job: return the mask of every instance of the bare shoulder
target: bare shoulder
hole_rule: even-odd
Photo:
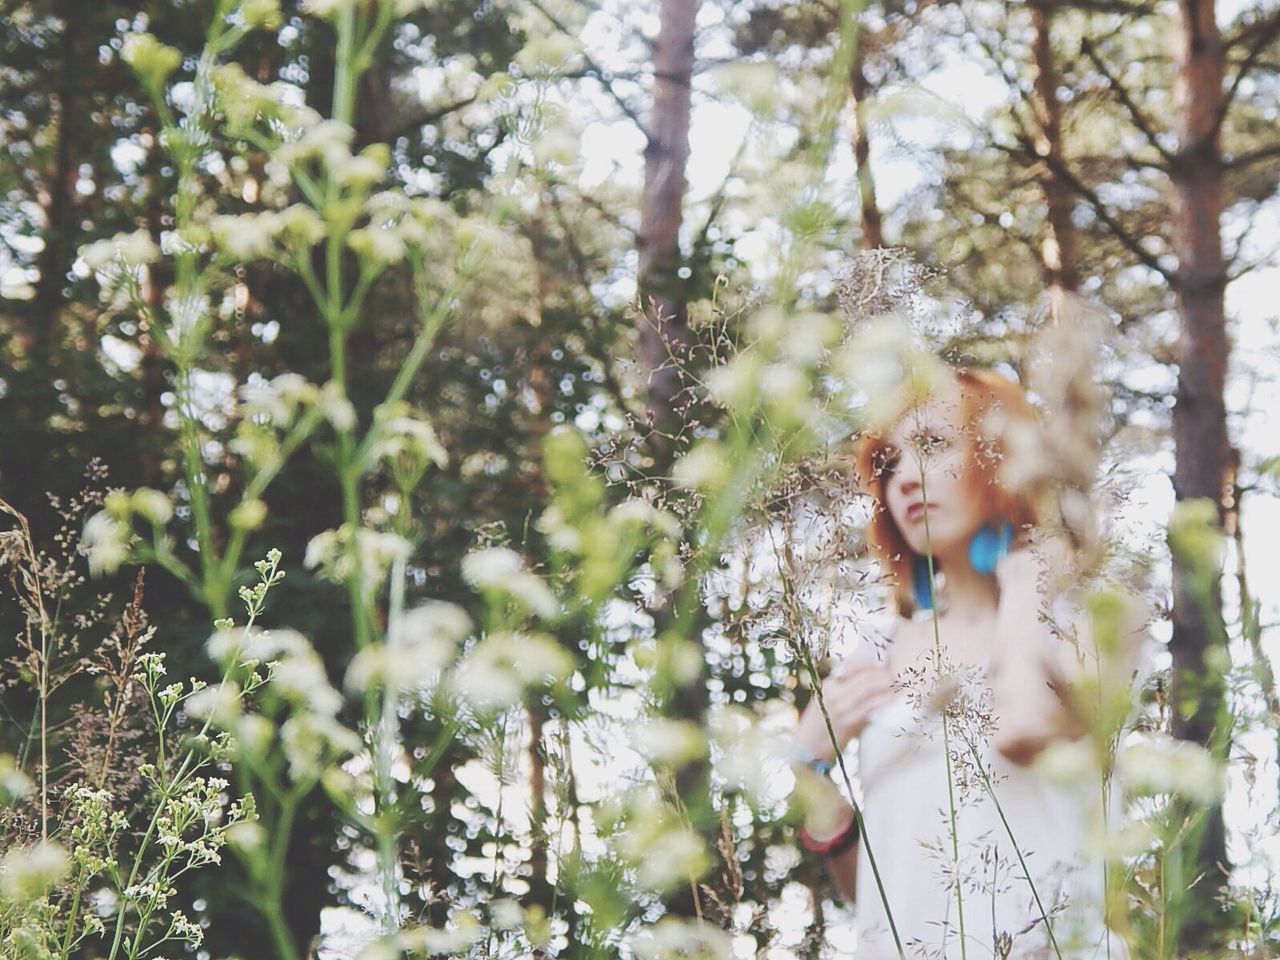
[[[928,641],[927,629],[929,625],[927,621],[897,617],[888,633],[888,642],[886,650],[886,664],[896,673],[906,664],[914,661],[919,651]]]

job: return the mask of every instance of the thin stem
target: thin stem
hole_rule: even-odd
[[[952,865],[952,875],[958,912],[958,929],[960,941],[961,959],[965,960],[967,953],[963,896],[960,871],[958,836],[958,817],[954,794],[953,767],[950,745],[949,721],[945,709],[941,716],[948,799],[949,824],[953,858]],[[930,609],[934,643],[935,671],[939,683],[942,675],[943,655],[940,634],[939,613],[933,591],[935,572],[930,538],[928,500],[923,452],[917,450],[922,500],[925,506],[923,514],[925,541],[925,553],[928,575],[928,588],[931,601]],[[947,927],[943,924],[944,947]]]
[[[993,803],[1018,860],[1031,891],[1038,910],[1045,925],[1047,934],[1056,956],[1062,960],[1062,954],[1053,931],[1052,924],[1042,902],[1039,892],[1024,858],[1023,854],[996,794],[985,765],[974,743],[962,734],[961,738],[969,749],[972,755],[987,792]]]
[[[861,808],[856,799],[841,747],[836,736],[821,690],[821,685],[813,659],[805,648],[793,641],[793,647],[808,673],[815,695],[844,783],[848,799],[852,808],[859,833],[859,840],[864,846],[881,901],[885,911],[897,952],[902,960],[906,957],[871,845]]]

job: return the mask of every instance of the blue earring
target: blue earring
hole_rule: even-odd
[[[912,562],[912,572],[913,576],[912,587],[913,598],[917,610],[926,611],[930,610],[934,607],[933,590],[933,583],[930,574],[928,557],[921,555],[916,555]]]
[[[1006,521],[997,526],[987,522],[975,534],[969,544],[969,558],[974,571],[984,574],[994,574],[998,562],[1009,553],[1013,534],[1012,525]]]

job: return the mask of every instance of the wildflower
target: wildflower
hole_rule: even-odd
[[[134,491],[130,499],[130,505],[133,511],[151,523],[160,526],[166,524],[173,515],[173,505],[167,496],[156,490],[144,487]]]
[[[852,408],[870,429],[883,429],[898,417],[904,405],[935,394],[943,384],[952,382],[952,376],[912,333],[905,320],[898,316],[886,316],[864,324],[850,341],[838,350],[832,362],[833,369],[841,376],[848,389],[848,399]]]
[[[229,522],[233,528],[248,531],[255,530],[262,526],[267,516],[267,506],[263,501],[256,499],[242,501],[232,510],[229,517]]]
[[[453,916],[445,928],[419,927],[406,931],[401,938],[401,946],[411,952],[420,952],[428,956],[443,954],[457,954],[464,951],[484,935],[484,929],[477,917],[469,912],[460,912]]]
[[[1202,746],[1193,742],[1155,735],[1133,737],[1119,753],[1116,762],[1116,773],[1120,780],[1137,793],[1176,794],[1206,805],[1215,802],[1224,789],[1224,772],[1217,760]]]
[[[348,235],[347,242],[353,252],[378,264],[385,265],[397,263],[405,257],[406,245],[402,234],[397,230],[375,225],[351,231]]]
[[[657,718],[632,728],[631,741],[635,749],[650,760],[668,766],[677,767],[705,754],[706,742],[700,728],[695,724],[685,721]]]
[[[277,235],[283,227],[279,213],[272,211],[235,215],[219,215],[210,219],[209,225],[214,241],[229,258],[238,261],[256,260],[270,256],[274,249]]]
[[[479,641],[460,662],[452,677],[452,688],[457,695],[480,709],[491,710],[503,709],[520,701],[527,687],[563,680],[573,671],[573,658],[552,638],[544,634],[524,634],[504,633],[490,635]]]
[[[12,757],[8,755],[0,755],[0,806],[6,806],[29,795],[34,788],[33,783],[20,768],[16,766]]]
[[[332,119],[324,119],[308,126],[298,140],[282,145],[276,152],[276,160],[287,166],[294,166],[315,158],[350,157],[349,148],[356,134],[351,126]]]
[[[102,511],[91,516],[86,523],[81,539],[81,550],[87,556],[90,571],[93,575],[112,574],[128,559],[132,537],[131,531],[125,522]]]
[[[387,645],[372,645],[357,653],[348,670],[345,683],[349,689],[361,691],[375,685],[392,685],[400,689],[412,689],[421,684],[432,682],[454,657],[457,643],[471,632],[471,620],[460,607],[444,602],[432,602],[409,611],[392,624]]]
[[[181,65],[182,57],[180,51],[157,40],[153,35],[146,33],[133,33],[125,37],[121,50],[121,59],[132,68],[139,77],[147,84],[156,87],[162,86],[173,72]]]
[[[240,13],[244,20],[247,27],[251,29],[259,27],[270,29],[278,27],[281,21],[281,12],[279,0],[243,0],[240,9]]]
[[[202,719],[208,718],[221,727],[231,726],[240,710],[240,697],[238,687],[228,682],[204,688],[191,694],[185,701],[184,708],[190,716]]]
[[[313,208],[305,204],[293,204],[278,213],[282,236],[294,247],[306,251],[325,237],[327,230],[322,219]]]
[[[525,569],[523,560],[520,555],[505,547],[494,547],[476,551],[464,557],[462,564],[463,577],[474,587],[483,591],[504,594],[512,598],[528,611],[543,618],[553,617],[558,612],[558,604],[554,595],[540,578]]]
[[[67,872],[69,861],[66,851],[57,843],[50,841],[41,841],[33,845],[12,847],[0,861],[0,900],[21,904],[43,897]]]
[[[732,412],[739,413],[752,411],[760,399],[760,379],[764,364],[760,354],[753,350],[744,350],[728,362],[715,367],[706,374],[705,383],[709,395],[715,402]]]
[[[280,729],[281,745],[288,763],[291,778],[296,782],[318,780],[329,764],[342,757],[358,752],[362,746],[359,736],[331,717],[307,712],[301,712],[289,718]]]
[[[301,6],[301,12],[319,18],[326,18],[336,15],[346,8],[354,6],[354,0],[304,0]]]
[[[731,479],[731,466],[720,444],[710,440],[702,440],[678,460],[673,467],[673,476],[676,483],[687,489],[695,489],[711,494],[723,489]]]
[[[354,407],[346,396],[342,386],[333,381],[329,381],[322,387],[320,400],[322,408],[327,418],[336,430],[349,431],[356,425],[356,416]]]
[[[78,255],[91,270],[102,271],[114,266],[121,266],[128,268],[152,263],[160,258],[161,251],[145,228],[129,233],[118,234],[112,237],[96,241],[81,248]]]
[[[670,806],[659,797],[651,787],[637,789],[629,799],[629,815],[625,829],[614,838],[617,850],[635,868],[638,882],[648,890],[663,891],[702,875],[708,862],[705,846],[698,834],[682,823]]]
[[[386,144],[376,143],[365,148],[357,155],[335,151],[327,155],[330,176],[342,186],[357,188],[366,188],[385,177],[390,160],[390,149]]]
[[[361,528],[354,535],[356,549],[352,550],[353,535],[349,524],[338,529],[325,531],[309,541],[304,557],[304,565],[312,569],[319,569],[324,576],[342,584],[358,573],[367,590],[384,578],[392,563],[407,560],[412,551],[412,544],[396,534]]]
[[[696,921],[665,917],[655,924],[641,929],[630,938],[630,944],[637,960],[729,960],[734,955],[732,940],[727,932],[712,925]]]
[[[489,905],[489,911],[492,924],[497,930],[509,930],[519,928],[523,921],[523,910],[518,902],[505,898],[492,901]]]

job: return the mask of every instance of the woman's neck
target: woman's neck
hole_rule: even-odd
[[[935,556],[935,562],[945,576],[944,592],[947,616],[960,620],[971,621],[987,618],[996,611],[999,597],[998,585],[994,576],[974,570],[966,551],[954,556]]]

